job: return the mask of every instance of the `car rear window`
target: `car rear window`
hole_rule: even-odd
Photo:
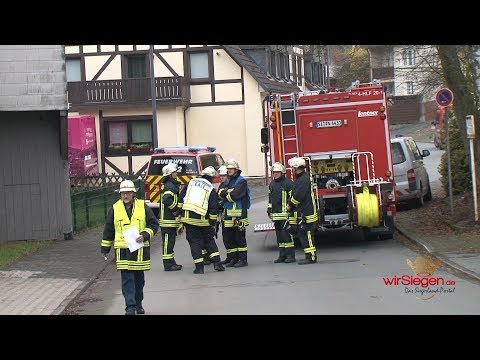
[[[393,143],[392,144],[392,151],[393,163],[394,165],[402,163],[406,160],[405,155],[402,148],[401,143],[397,142]]]
[[[171,155],[164,155],[162,156],[157,156],[152,158],[149,165],[148,171],[148,175],[162,175],[162,170],[164,166],[171,162],[177,164],[181,169],[178,173],[178,175],[198,175],[199,171],[195,156]]]

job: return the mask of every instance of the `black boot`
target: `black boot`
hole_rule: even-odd
[[[227,256],[225,260],[221,261],[221,264],[225,265],[231,262],[232,260],[232,258]]]
[[[237,262],[238,262],[238,258],[232,258],[230,262],[226,264],[226,267],[234,267]]]
[[[285,254],[285,250],[284,248],[280,248],[279,256],[275,261],[274,259],[274,263],[281,263],[285,262],[286,258]]]
[[[214,267],[214,269],[217,271],[225,271],[225,267],[222,265],[220,261],[213,263]]]
[[[199,263],[195,264],[195,270],[192,272],[195,274],[204,274],[204,266],[203,262],[201,263]]]
[[[295,256],[295,252],[294,248],[287,248],[286,250],[285,248],[286,254],[285,264],[286,263],[291,263],[296,262]]]
[[[316,254],[314,253],[306,253],[305,255],[305,259],[298,261],[298,263],[299,265],[310,264],[316,263]]]
[[[248,266],[248,262],[245,260],[241,259],[239,260],[238,261],[234,266],[236,268]]]
[[[182,269],[182,265],[176,264],[175,260],[173,259],[169,260],[171,261],[165,262],[164,260],[164,271],[178,271]]]

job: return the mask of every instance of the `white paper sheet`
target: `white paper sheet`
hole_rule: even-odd
[[[128,229],[127,229],[122,232],[123,236],[126,241],[129,248],[130,252],[133,252],[139,249],[144,246],[144,242],[137,242],[136,240],[140,235],[138,228],[134,226]]]

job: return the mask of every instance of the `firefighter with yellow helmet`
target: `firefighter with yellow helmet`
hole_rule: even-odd
[[[214,238],[218,212],[218,196],[212,182],[216,174],[215,170],[211,165],[202,170],[199,177],[191,179],[185,187],[181,190],[179,199],[182,203],[182,221],[185,225],[186,233],[186,238],[190,245],[191,253],[195,266],[194,274],[204,274],[204,258],[201,250],[205,248],[217,272],[226,270],[220,262],[220,255]]]
[[[219,188],[218,194],[224,204],[223,217],[223,227],[222,234],[227,253],[227,257],[224,261],[227,267],[241,267],[248,266],[247,255],[248,247],[247,249],[246,231],[245,227],[248,226],[248,210],[250,206],[250,191],[247,181],[241,175],[242,170],[240,170],[238,162],[233,159],[229,159],[225,164],[227,169],[228,177],[223,188]]]
[[[293,188],[293,181],[285,176],[286,172],[285,166],[281,162],[277,162],[272,165],[271,171],[273,179],[269,185],[269,194],[267,208],[267,214],[274,223],[278,249],[279,247],[279,257],[273,263],[290,263],[295,262],[295,253],[293,236],[286,229],[288,224],[289,214],[287,207]]]
[[[308,173],[306,173],[306,163],[304,158],[299,157],[295,157],[289,160],[289,164],[292,168],[295,178],[293,185],[292,194],[288,203],[288,211],[293,213],[289,220],[291,224],[296,224],[298,238],[305,254],[305,259],[297,262],[301,265],[306,264],[312,264],[317,262],[316,249],[314,242],[314,236],[315,224],[318,220],[317,208],[316,207],[313,186]]]
[[[109,210],[103,232],[103,239],[101,242],[101,251],[105,258],[113,246],[115,250],[115,254],[117,270],[121,272],[121,282],[122,292],[125,302],[125,315],[133,315],[145,313],[142,303],[144,296],[144,288],[145,282],[144,271],[150,270],[151,266],[150,253],[150,240],[156,233],[159,227],[158,221],[151,208],[147,206],[143,200],[137,199],[135,195],[137,190],[131,180],[125,180],[121,182],[119,190],[120,198]],[[137,227],[139,234],[135,241],[144,245],[131,253],[122,232],[133,227]]]
[[[159,223],[161,231],[163,245],[162,248],[162,254],[164,269],[166,271],[178,271],[182,269],[182,265],[176,263],[174,256],[174,247],[175,245],[177,232],[181,225],[180,219],[181,211],[181,203],[179,203],[178,198],[181,183],[177,179],[177,173],[180,169],[177,164],[169,163],[162,168],[163,178],[162,177],[163,188],[161,192],[160,200]]]

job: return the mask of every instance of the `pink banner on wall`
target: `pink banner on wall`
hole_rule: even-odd
[[[98,174],[98,163],[95,124],[95,115],[82,115],[78,116],[68,116],[68,143],[70,172],[70,176],[94,175]]]

